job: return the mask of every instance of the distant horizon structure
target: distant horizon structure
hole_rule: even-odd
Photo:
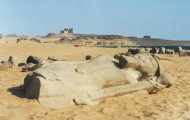
[[[73,33],[73,28],[69,28],[68,33]]]
[[[151,38],[151,36],[145,36],[142,38]]]
[[[69,33],[73,34],[73,28],[69,28],[68,30],[68,28],[64,28],[64,30],[61,30],[60,33]]]

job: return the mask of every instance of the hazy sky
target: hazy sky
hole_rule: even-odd
[[[65,28],[74,28],[74,33],[97,34],[112,34],[128,36],[134,36],[141,37],[145,35],[151,35],[152,37],[159,38],[171,39],[180,40],[190,40],[190,0],[0,0],[0,33],[5,35],[15,33],[31,36],[46,35],[51,32],[56,33]]]

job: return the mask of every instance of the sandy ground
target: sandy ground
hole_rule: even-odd
[[[38,100],[32,100],[25,98],[23,94],[19,90],[19,86],[23,84],[24,77],[26,76],[27,72],[23,73],[20,68],[12,68],[7,71],[0,71],[0,120],[59,120],[103,120],[154,120],[188,120],[190,117],[190,57],[179,57],[176,55],[162,55],[162,57],[167,58],[173,61],[161,60],[161,63],[165,71],[169,72],[176,80],[176,84],[170,88],[160,91],[156,94],[147,95],[135,98],[131,97],[114,97],[108,98],[101,100],[100,104],[93,106],[89,106],[85,105],[75,106],[63,109],[53,109],[47,108],[39,104]],[[82,47],[71,47],[71,45],[58,45],[50,43],[44,44],[37,43],[29,41],[23,41],[19,43],[15,43],[16,39],[12,39],[6,38],[9,43],[1,42],[0,45],[0,60],[7,60],[10,55],[18,57],[21,60],[25,62],[27,57],[30,55],[33,55],[46,58],[49,56],[53,56],[58,57],[61,59],[74,61],[85,60],[85,56],[88,55],[96,56],[99,54],[107,54],[112,56],[117,53],[126,52],[126,49],[122,48],[104,48]]]

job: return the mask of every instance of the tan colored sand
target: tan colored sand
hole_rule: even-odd
[[[134,98],[130,97],[114,97],[105,99],[101,101],[99,105],[91,106],[75,106],[68,108],[55,110],[51,109],[41,106],[37,100],[32,100],[25,98],[23,94],[19,90],[19,86],[23,84],[23,80],[27,73],[22,73],[20,68],[13,68],[6,71],[0,71],[0,120],[60,120],[88,120],[86,119],[95,120],[140,120],[166,120],[170,119],[175,120],[187,120],[190,116],[190,57],[182,57],[180,58],[176,55],[163,55],[161,56],[173,61],[163,60],[161,62],[165,71],[169,72],[176,80],[176,84],[169,89],[165,89],[157,94],[148,95]],[[85,60],[85,55],[90,55],[95,56],[102,53],[107,54],[112,56],[117,53],[126,52],[126,49],[122,48],[103,48],[81,47],[72,47],[69,45],[43,44],[28,41],[24,41],[19,43],[15,43],[16,39],[12,39],[6,38],[9,43],[0,43],[0,60],[8,59],[9,55],[15,56],[25,62],[27,57],[30,55],[33,55],[47,58],[49,56],[55,56],[63,59],[75,61],[81,60]]]

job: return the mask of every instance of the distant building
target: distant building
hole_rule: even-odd
[[[130,39],[131,38],[138,38],[135,36],[129,36],[131,37],[126,37]]]
[[[69,28],[68,33],[73,33],[73,28]]]
[[[68,29],[66,27],[64,30],[64,33],[68,33]]]
[[[151,36],[145,36],[142,38],[151,38]]]
[[[0,35],[0,39],[1,39],[3,35],[1,33]]]
[[[73,33],[73,28],[68,28],[70,29],[66,28],[65,29],[60,31],[60,33]]]

